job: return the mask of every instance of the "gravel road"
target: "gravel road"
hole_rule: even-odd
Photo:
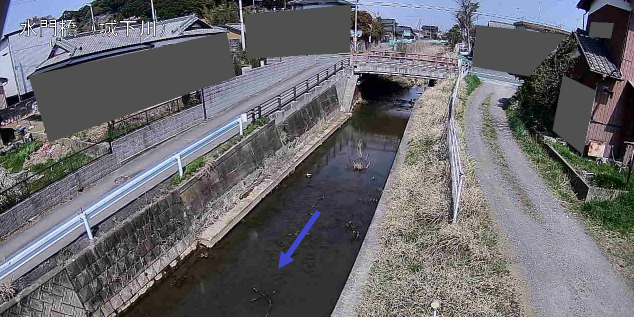
[[[475,167],[477,178],[496,216],[497,226],[507,241],[512,265],[526,282],[527,309],[537,316],[620,316],[634,316],[634,292],[628,286],[625,280],[614,268],[592,237],[586,234],[580,221],[569,215],[553,195],[550,189],[539,176],[519,147],[510,131],[502,105],[506,99],[512,96],[517,87],[498,83],[485,82],[469,97],[465,131],[473,133],[466,133],[467,149]],[[490,94],[492,96],[489,111],[498,138],[489,143],[482,134],[483,120],[481,105]]]

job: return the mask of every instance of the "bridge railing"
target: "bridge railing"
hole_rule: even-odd
[[[416,61],[428,62],[439,63],[457,66],[458,62],[456,58],[443,56],[429,55],[410,53],[399,52],[389,51],[370,51],[372,52],[361,54],[356,54],[353,56],[364,56],[367,58],[378,58],[382,57],[386,60],[401,59]]]
[[[255,107],[247,112],[248,121],[253,122],[263,117],[268,116],[294,101],[299,97],[312,89],[339,72],[349,65],[349,59],[344,59],[314,75],[307,79],[275,96]]]

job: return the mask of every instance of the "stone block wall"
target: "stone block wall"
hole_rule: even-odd
[[[205,88],[204,91],[205,104],[208,112],[213,113],[219,111],[239,102],[261,91],[303,71],[316,63],[316,56],[294,56],[292,57],[284,57],[282,62],[278,62],[250,70],[246,73],[216,85]]]
[[[83,167],[37,192],[32,196],[12,207],[0,215],[0,236],[10,233],[29,221],[32,218],[38,216],[50,208],[54,207],[58,203],[74,195],[80,190],[87,185],[102,178],[120,167],[120,163],[114,154],[108,154]]]
[[[111,316],[144,288],[164,269],[182,253],[188,245],[192,243],[195,237],[189,229],[195,216],[199,212],[185,209],[177,192],[172,193],[130,217],[69,262],[65,267],[73,287],[88,313],[92,316]]]
[[[113,152],[116,154],[118,161],[123,162],[153,146],[171,138],[180,133],[200,123],[204,120],[204,113],[202,105],[198,105],[154,122],[120,138],[112,142]]]
[[[78,317],[86,317],[86,312],[74,289],[66,270],[62,267],[58,267],[42,277],[42,284],[23,291],[20,298],[16,298],[1,305],[0,306],[0,317],[60,316],[61,317],[69,316]]]

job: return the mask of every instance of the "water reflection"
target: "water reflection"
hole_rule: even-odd
[[[408,110],[397,109],[393,102],[375,100],[361,106],[350,121],[330,138],[303,163],[273,192],[203,258],[179,270],[130,311],[126,316],[265,316],[269,308],[269,297],[272,304],[272,316],[329,316],[345,283],[372,218],[407,123]],[[281,269],[277,269],[280,252],[288,249],[315,210],[319,210],[322,214],[292,256],[294,261]],[[358,154],[359,140],[364,155],[371,163],[366,171],[352,170],[351,163]],[[409,90],[399,96],[404,100],[417,92]]]

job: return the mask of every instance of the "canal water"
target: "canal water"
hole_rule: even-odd
[[[203,251],[190,259],[128,311],[125,316],[179,317],[218,316],[297,317],[330,316],[353,265],[380,198],[410,114],[412,104],[405,102],[417,98],[422,92],[421,88],[401,89],[387,82],[375,79],[364,82],[361,87],[362,97],[369,101],[358,106],[352,118],[313,153],[286,179],[212,249]],[[278,270],[280,251],[286,252],[316,209],[321,214],[293,255],[294,261]],[[361,163],[364,170],[354,171],[354,162]],[[359,159],[359,143],[363,158]]]

